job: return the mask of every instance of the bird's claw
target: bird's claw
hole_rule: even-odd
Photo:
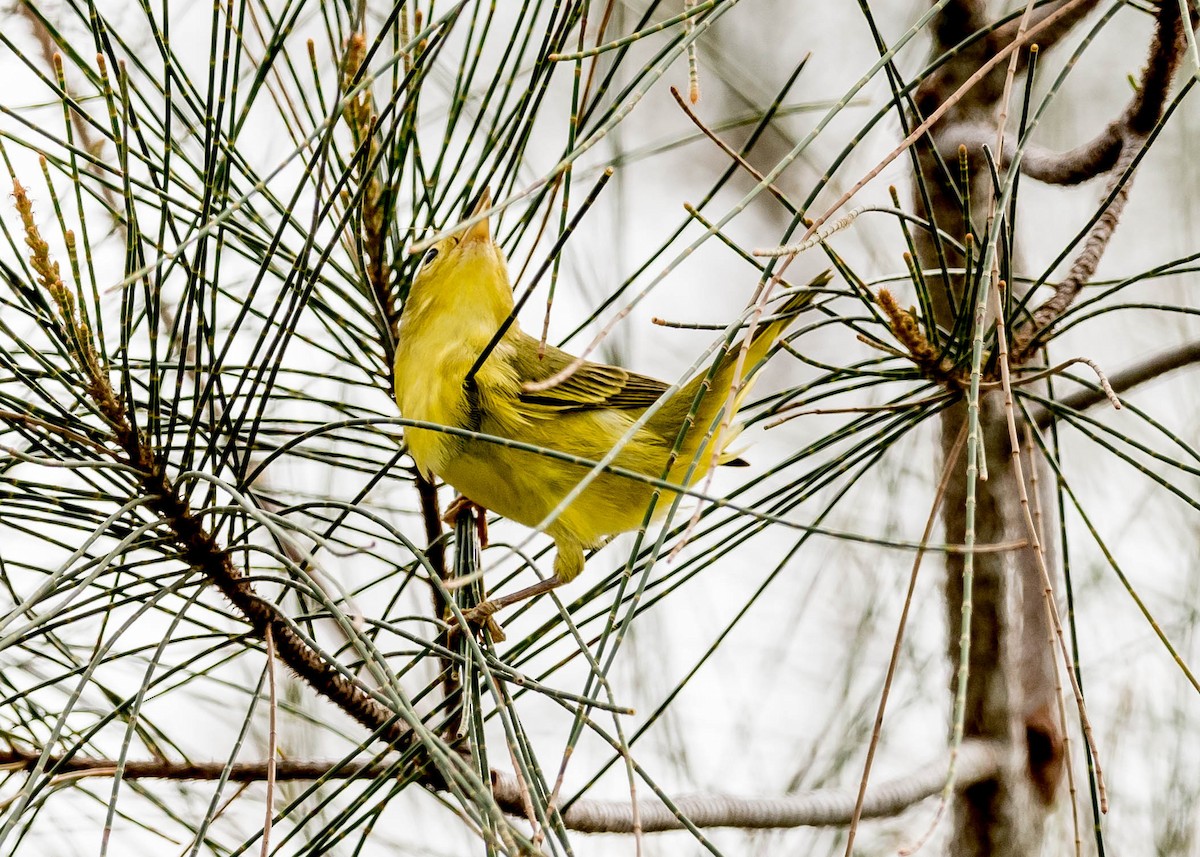
[[[469,609],[463,611],[463,616],[468,627],[475,631],[486,630],[494,642],[502,642],[506,640],[506,635],[501,626],[494,617],[498,609],[498,605],[491,601],[484,601]],[[451,631],[451,638],[462,631],[461,626],[455,626]]]

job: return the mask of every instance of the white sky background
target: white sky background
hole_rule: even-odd
[[[716,790],[749,795],[833,785],[855,788],[912,556],[901,551],[818,538],[806,545],[634,752],[637,759],[670,793]],[[1142,852],[1176,822],[1198,849],[1196,821],[1171,816],[1200,800],[1200,700],[1171,662],[1073,513],[1068,514],[1084,680],[1111,793],[1106,841],[1112,854]],[[701,42],[701,116],[711,124],[746,111],[745,103],[766,104],[800,55],[813,53],[787,104],[839,99],[878,58],[857,4],[744,1]],[[1200,662],[1195,610],[1200,574],[1195,511],[1069,429],[1063,432],[1067,475],[1136,588],[1189,664]],[[623,167],[567,248],[551,330],[564,335],[654,250],[727,163],[707,140]],[[629,735],[686,672],[792,544],[797,534],[773,528],[638,618],[611,675],[617,700],[639,710],[624,723]],[[678,266],[606,340],[603,357],[674,382],[712,341],[713,334],[655,326],[649,319],[725,323],[743,309],[757,281],[752,269],[714,239]],[[1097,276],[1107,279],[1141,271],[1200,250],[1194,139],[1200,116],[1193,98],[1185,102],[1140,169],[1128,207]],[[927,557],[873,778],[885,780],[941,755],[950,711],[938,561]],[[1039,129],[1038,143],[1063,150],[1089,138],[1122,110],[1145,57],[1150,18],[1124,8],[1083,55]],[[915,541],[921,535],[935,476],[932,426],[907,437],[825,522],[832,529]],[[1088,355],[1111,373],[1200,334],[1195,317],[1129,311],[1096,318],[1054,343],[1054,359]],[[1100,182],[1065,191],[1023,180],[1017,236],[1027,272],[1038,275],[1095,210]],[[424,792],[410,788],[379,823],[392,829],[363,853],[482,854],[477,842]],[[667,94],[668,84],[686,91],[687,67],[680,61],[611,137],[581,162],[574,201],[590,187],[589,169],[625,151],[695,131]],[[891,95],[879,76],[777,182],[798,202],[861,123]],[[891,217],[870,213],[830,241],[861,276],[902,274],[903,237]],[[1180,372],[1133,392],[1128,398],[1190,445],[1199,442],[1196,373]],[[730,854],[841,853],[836,832],[802,830],[779,833],[711,832],[711,840]],[[747,457],[759,470],[838,424],[816,416],[746,433]],[[59,793],[40,821],[62,820],[61,854],[95,850],[104,806]],[[891,115],[866,139],[815,207],[818,213],[897,143],[900,122]],[[920,836],[933,816],[930,802],[896,820],[863,824],[861,853],[890,853]],[[556,765],[569,721],[559,708],[527,699],[521,713],[548,766]],[[197,757],[223,758],[233,744],[216,699],[187,710]],[[731,223],[727,232],[745,248],[776,244],[786,224],[778,207],[761,201]],[[872,355],[846,330],[829,327],[799,343],[805,353],[832,363],[849,363]],[[1141,282],[1123,299],[1196,306],[1196,278],[1190,275]],[[819,111],[790,117],[756,149],[756,165],[765,170],[823,115]],[[907,200],[908,161],[901,157],[849,205],[888,205],[889,183]],[[895,40],[926,9],[924,2],[880,3],[874,11],[886,39]],[[765,393],[812,378],[814,371],[780,354],[757,390]],[[1036,99],[1096,18],[1092,15],[1069,40],[1042,60]],[[630,837],[575,837],[578,855],[634,854]],[[609,751],[585,737],[571,764],[568,793]],[[1164,451],[1170,447],[1130,415],[1095,409],[1093,415]],[[231,842],[261,818],[258,801],[245,800],[221,818]],[[702,853],[689,835],[659,833],[644,843],[650,855]],[[133,854],[155,841],[129,824],[118,824],[109,853]],[[204,785],[168,792],[183,814],[203,815],[210,792]],[[554,162],[560,141],[547,139],[544,153],[535,148],[521,181],[532,181]],[[817,249],[793,263],[788,278],[799,285],[828,264]],[[592,794],[616,799],[629,794],[622,768],[615,766]],[[924,64],[929,43],[920,37],[900,55],[899,68],[910,75]],[[1048,854],[1070,853],[1070,815],[1060,810]],[[722,215],[752,185],[740,177],[704,213]],[[589,562],[587,579],[625,559],[619,542]],[[256,156],[271,165],[292,149],[288,142],[266,136]],[[572,666],[554,675],[555,686],[579,692],[585,674]],[[532,333],[541,327],[542,301],[535,295],[522,319]],[[526,531],[501,524],[492,530],[495,542],[523,540]],[[747,472],[718,475],[715,494],[742,483]],[[48,828],[18,853],[47,853]],[[207,64],[207,38],[180,45]],[[245,758],[263,753],[265,720]],[[0,103],[24,103],[19,85],[0,96]],[[23,80],[7,50],[0,71]],[[531,619],[517,618],[505,626],[517,638]],[[338,569],[352,586],[358,571],[348,561]],[[331,366],[330,395],[359,394],[339,389]],[[293,747],[313,738],[296,725]],[[583,581],[566,590],[566,600],[587,588]],[[420,537],[416,520],[404,519],[409,534]],[[552,608],[542,603],[532,613],[544,619]],[[570,95],[565,82],[549,98]],[[568,345],[582,348],[591,330]],[[896,287],[902,306],[913,295]]]

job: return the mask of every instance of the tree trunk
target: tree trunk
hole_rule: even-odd
[[[970,787],[955,799],[949,853],[957,855],[1023,855],[1040,851],[1043,828],[1062,769],[1062,739],[1055,678],[1057,665],[1041,572],[1032,545],[1012,551],[975,553],[964,736],[998,740],[1009,748],[1000,778]],[[1028,528],[1020,500],[1002,391],[991,390],[980,393],[980,426],[988,479],[976,481],[975,543],[979,546],[1028,541]],[[960,197],[926,138],[919,149],[919,161],[929,199],[928,207],[919,185],[914,185],[914,209],[962,242],[966,234]],[[926,273],[938,325],[946,332],[954,327],[953,307],[964,300],[964,277],[941,275],[942,263],[931,235],[923,230],[916,233],[917,262]],[[943,139],[957,139],[953,129],[961,123],[997,122],[1005,70],[1003,66],[973,88],[932,131],[933,147]],[[997,48],[984,38],[928,79],[917,91],[917,107],[923,117],[933,113]],[[947,553],[945,590],[949,631],[947,652],[953,671],[951,687],[957,686],[963,613],[965,554]],[[941,510],[947,543],[965,543],[968,478],[966,453],[959,455]],[[957,43],[985,24],[975,3],[949,4],[935,30],[935,52]],[[992,186],[985,162],[976,157],[971,166],[971,220],[977,248],[985,242]],[[1040,503],[1044,522],[1057,522],[1045,496],[1035,499],[1035,489],[1049,485],[1044,463],[1022,459],[1029,502]],[[943,460],[955,445],[967,419],[967,404],[965,399],[944,412],[942,426]],[[1052,537],[1041,539],[1053,580],[1055,564]],[[941,153],[951,171],[958,172],[958,153],[953,149]],[[947,266],[963,267],[964,258],[946,247]]]

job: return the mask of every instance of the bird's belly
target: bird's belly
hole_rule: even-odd
[[[500,515],[530,527],[541,524],[588,473],[590,469],[536,454],[473,441],[466,444],[462,452],[444,463],[439,476],[474,502]],[[646,484],[604,472],[596,477],[546,530],[551,535],[561,531],[569,534],[585,546],[597,546],[608,536],[635,529],[641,525],[652,491]],[[656,507],[656,517],[665,511],[672,498],[665,495]]]
[[[442,379],[453,376],[450,371],[434,374],[434,380],[397,384],[397,397],[402,415],[412,420],[447,426],[459,426],[462,420],[461,385]],[[440,475],[446,463],[463,443],[460,437],[441,431],[409,427],[404,431],[410,454],[420,470],[425,474],[434,473]]]
[[[421,472],[427,477],[432,474],[441,476],[446,462],[454,455],[454,437],[439,431],[411,428],[405,430],[405,437],[411,457]]]

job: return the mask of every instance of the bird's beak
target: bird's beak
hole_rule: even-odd
[[[486,218],[466,229],[461,243],[482,242],[490,242],[490,230],[489,219]],[[469,217],[473,217],[491,207],[491,200],[490,189],[485,187]]]

